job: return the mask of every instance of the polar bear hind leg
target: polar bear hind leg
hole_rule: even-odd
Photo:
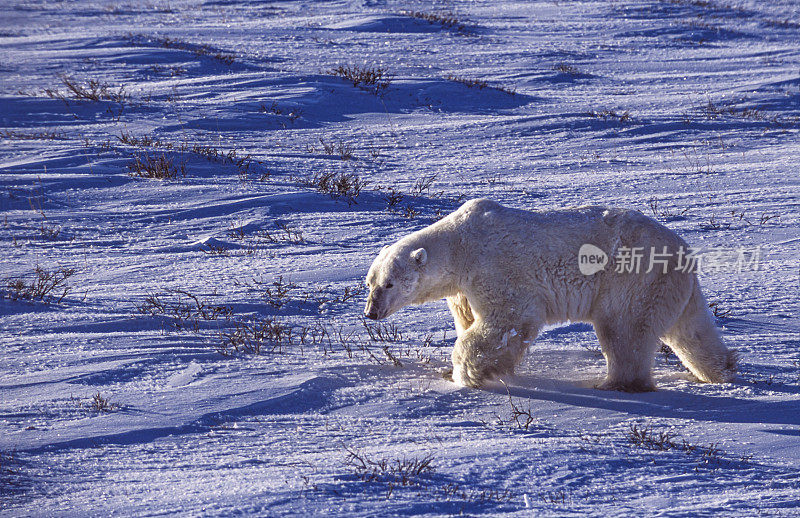
[[[631,326],[631,322],[626,319],[609,319],[604,321],[595,323],[595,328],[607,366],[607,377],[597,388],[605,390],[613,390],[629,392],[644,392],[656,390],[652,377],[652,368],[655,354],[659,344],[658,337],[646,327]]]
[[[727,349],[723,343],[695,278],[695,284],[691,295],[683,311],[677,320],[661,339],[674,351],[684,365],[702,382],[717,383],[729,382],[734,379],[736,371],[737,356],[735,351]]]
[[[671,272],[666,275],[652,274],[648,283],[645,277],[622,278],[607,295],[598,306],[592,320],[607,366],[607,378],[597,387],[601,389],[631,392],[642,392],[656,390],[652,375],[655,354],[660,345],[660,338],[677,320],[691,293],[693,279],[680,272]]]

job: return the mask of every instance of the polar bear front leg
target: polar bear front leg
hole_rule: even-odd
[[[463,293],[456,293],[458,294],[446,298],[448,306],[453,316],[457,335],[457,337],[462,336],[467,329],[472,326],[475,320],[472,310],[466,297]]]
[[[503,325],[494,325],[477,319],[473,324],[458,337],[452,354],[453,368],[452,378],[455,383],[462,386],[479,387],[488,381],[503,375],[513,373],[515,367],[524,354],[527,344],[520,331],[521,326],[515,328],[507,324]]]

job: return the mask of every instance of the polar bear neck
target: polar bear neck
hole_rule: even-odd
[[[439,224],[435,224],[414,233],[401,241],[403,249],[410,251],[423,247],[427,252],[427,261],[420,271],[420,275],[413,303],[418,304],[437,300],[454,295],[459,291],[459,276],[457,272],[461,271],[456,263],[458,257],[464,257],[459,253],[460,247],[460,240],[457,234],[453,233],[447,226]]]

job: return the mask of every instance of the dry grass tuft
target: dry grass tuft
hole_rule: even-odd
[[[591,110],[586,114],[590,117],[600,119],[604,121],[613,120],[620,122],[631,122],[631,116],[630,112],[626,110],[626,111],[619,113],[614,110],[606,109],[601,110]]]
[[[28,133],[14,130],[0,130],[0,138],[3,138],[11,140],[66,140],[67,138],[65,134],[61,132],[49,131],[44,131]]]
[[[229,66],[233,64],[236,60],[236,55],[229,52],[224,52],[202,44],[194,44],[168,37],[148,37],[141,35],[128,34],[128,40],[135,44],[154,43],[163,48],[180,50],[189,52],[198,57],[210,58]]]
[[[509,427],[513,430],[517,430],[530,431],[530,427],[537,422],[530,407],[524,408],[517,404],[512,396],[508,387],[502,380],[498,380],[503,384],[507,392],[510,408],[510,415],[506,418],[502,417],[498,414],[494,414],[494,420],[491,422],[482,421],[486,426],[493,425],[503,428]],[[452,371],[447,371],[446,375],[448,379],[452,379]]]
[[[460,31],[464,31],[467,27],[452,13],[429,13],[411,10],[402,10],[399,14],[406,16],[427,21],[430,23],[440,25],[445,28],[450,28]]]
[[[766,113],[764,111],[754,108],[740,108],[733,105],[724,105],[716,104],[709,98],[706,104],[697,109],[706,120],[714,120],[726,117],[762,122],[779,127],[795,127],[800,126],[800,118],[796,117],[783,117]]]
[[[463,84],[469,88],[475,88],[482,90],[488,87],[489,88],[506,93],[512,96],[516,94],[516,89],[513,87],[507,87],[499,85],[491,87],[487,81],[473,78],[470,78],[452,75],[447,75],[445,79]]]
[[[553,70],[566,74],[576,76],[581,74],[580,70],[574,66],[563,63],[560,63],[554,66],[553,65]]]
[[[91,403],[91,409],[96,412],[101,413],[107,413],[112,411],[116,409],[117,405],[110,402],[110,399],[102,396],[98,391],[93,397]]]
[[[163,180],[174,180],[180,177],[186,177],[185,164],[175,164],[172,158],[164,154],[151,156],[147,153],[142,153],[134,156],[132,161],[128,165],[129,172],[130,176]]]
[[[390,482],[394,485],[405,487],[421,485],[423,476],[433,471],[433,455],[427,455],[421,458],[381,459],[372,459],[362,452],[345,446],[348,455],[345,463],[356,471],[357,477],[366,482]]]
[[[463,77],[451,75],[447,75],[446,78],[448,80],[460,83],[465,85],[470,88],[477,88],[481,90],[489,86],[488,82],[484,80]]]
[[[373,324],[368,322],[362,318],[361,321],[371,341],[375,342],[390,343],[395,343],[403,340],[403,334],[398,325],[392,323],[378,322]]]
[[[145,135],[138,137],[123,131],[116,139],[122,144],[139,148],[155,148],[184,153],[191,153],[212,162],[232,165],[237,168],[239,177],[243,180],[248,178],[252,163],[262,164],[262,162],[252,158],[249,154],[242,156],[235,149],[225,150],[206,145],[185,143],[175,144]],[[265,180],[270,176],[266,172],[261,175],[261,180]]]
[[[338,67],[330,71],[330,74],[348,80],[356,87],[377,95],[383,94],[391,82],[386,69],[378,67],[361,67],[356,65],[350,66],[339,65]]]
[[[161,293],[151,293],[146,296],[144,301],[136,308],[139,313],[153,316],[162,315],[173,319],[173,327],[180,330],[186,328],[197,329],[199,320],[211,321],[230,318],[233,311],[230,306],[211,303],[197,295],[183,289],[168,289]]]

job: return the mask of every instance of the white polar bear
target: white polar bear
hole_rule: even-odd
[[[736,354],[723,345],[693,271],[680,266],[678,255],[689,248],[677,234],[637,211],[588,206],[567,210],[532,212],[507,208],[487,199],[471,200],[445,218],[381,250],[365,278],[370,290],[364,314],[371,319],[383,319],[405,306],[446,298],[454,319],[458,337],[452,355],[454,381],[460,385],[476,387],[493,378],[512,372],[543,325],[577,320],[593,324],[607,363],[607,378],[598,388],[633,392],[654,390],[651,370],[660,339],[667,343],[691,372],[702,382],[728,382],[735,376]],[[639,273],[598,265],[596,274],[586,275],[579,266],[579,249],[589,243],[612,258],[627,250],[644,250]]]

